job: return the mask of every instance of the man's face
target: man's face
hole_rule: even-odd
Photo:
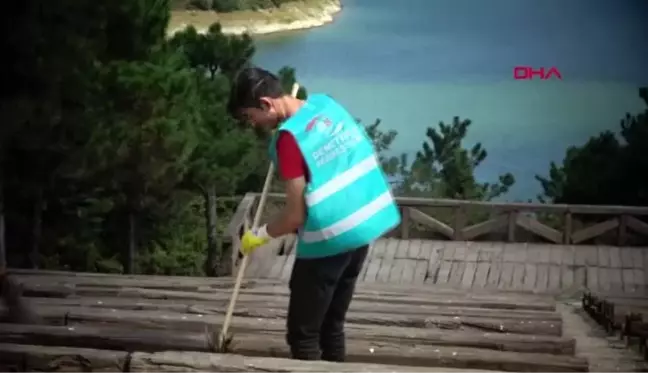
[[[250,123],[254,130],[258,133],[269,133],[278,126],[281,121],[274,104],[271,100],[262,99],[261,106],[260,108],[246,108],[242,110],[242,117],[246,122]]]

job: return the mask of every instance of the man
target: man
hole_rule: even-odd
[[[290,297],[287,321],[287,339],[293,358],[303,360],[345,361],[344,320],[354,292],[355,284],[367,254],[369,244],[400,223],[400,215],[383,172],[378,162],[371,142],[364,130],[345,109],[328,96],[314,93],[305,101],[292,97],[284,92],[277,77],[260,68],[247,68],[236,77],[230,98],[229,110],[232,115],[252,125],[255,130],[273,134],[269,150],[270,156],[285,183],[286,206],[278,218],[254,231],[247,231],[242,235],[241,250],[245,256],[274,238],[298,231],[297,255],[290,279]]]

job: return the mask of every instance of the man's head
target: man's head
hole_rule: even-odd
[[[229,99],[228,110],[232,116],[251,124],[256,131],[268,132],[274,129],[283,121],[292,115],[300,106],[295,99],[285,93],[277,76],[261,68],[246,68],[235,77]]]

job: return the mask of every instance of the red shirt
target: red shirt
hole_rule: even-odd
[[[303,176],[304,176],[307,182],[309,181],[309,171],[305,160],[293,135],[287,131],[280,131],[277,141],[276,147],[279,173],[284,180],[289,180]]]

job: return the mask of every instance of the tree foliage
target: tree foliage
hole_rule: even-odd
[[[648,205],[648,178],[645,170],[648,170],[648,156],[645,150],[648,146],[648,109],[636,115],[627,114],[621,121],[619,136],[611,131],[605,131],[590,138],[583,146],[573,146],[568,149],[561,165],[552,162],[547,176],[535,176],[544,190],[538,200],[556,203],[625,205]],[[641,88],[638,93],[648,108],[648,89]]]

